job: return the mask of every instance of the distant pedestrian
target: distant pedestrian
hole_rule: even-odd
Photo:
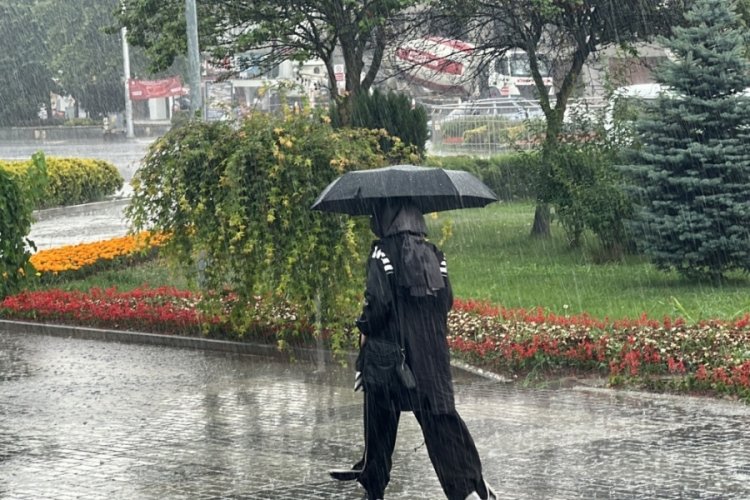
[[[416,207],[407,203],[383,203],[371,217],[371,229],[379,239],[373,242],[368,261],[364,308],[356,324],[362,333],[361,366],[365,397],[365,451],[357,481],[365,488],[369,500],[383,498],[389,479],[401,411],[413,411],[422,430],[428,454],[448,500],[476,500],[497,498],[484,480],[481,462],[472,437],[455,408],[449,349],[447,342],[447,315],[452,306],[453,297],[444,255],[436,246],[425,239],[427,230],[423,215]],[[405,388],[405,383],[382,370],[386,346],[402,345],[406,364],[411,368],[415,381],[414,388]]]

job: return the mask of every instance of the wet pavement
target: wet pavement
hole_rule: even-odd
[[[355,461],[361,449],[361,394],[351,391],[351,369],[330,363],[322,373],[306,362],[289,363],[265,358],[201,350],[56,337],[29,333],[13,333],[0,327],[0,499],[359,499],[362,492],[352,483],[338,483],[326,477],[326,469]],[[483,460],[486,476],[504,499],[677,498],[750,499],[750,408],[740,403],[707,399],[610,391],[596,388],[534,389],[495,381],[456,371],[457,405],[473,434]],[[388,499],[443,499],[414,418],[406,414],[402,420]]]

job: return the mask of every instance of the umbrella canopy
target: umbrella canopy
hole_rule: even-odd
[[[407,201],[413,203],[424,213],[465,208],[482,207],[497,200],[497,196],[484,184],[469,172],[411,165],[398,165],[376,169],[348,172],[335,180],[324,189],[311,207],[314,210],[342,213],[353,215],[368,215],[385,201]]]

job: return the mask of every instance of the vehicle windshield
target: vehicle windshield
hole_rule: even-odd
[[[496,71],[499,73],[515,77],[531,77],[531,71],[528,57],[525,52],[519,52],[517,53],[509,54],[499,59],[496,64]],[[538,58],[542,76],[548,76],[549,74],[548,63],[541,57]]]

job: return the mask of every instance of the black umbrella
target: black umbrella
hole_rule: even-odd
[[[469,172],[411,165],[398,165],[370,170],[352,171],[346,173],[329,184],[320,194],[311,208],[320,211],[344,213],[352,215],[370,215],[383,201],[408,201],[414,204],[424,213],[464,208],[481,207],[497,200],[497,196],[484,184]]]

